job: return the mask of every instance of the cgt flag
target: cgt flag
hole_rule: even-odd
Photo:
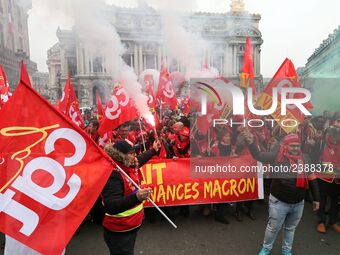
[[[78,126],[82,128],[84,128],[84,123],[81,114],[78,101],[72,84],[69,76],[65,85],[62,97],[57,103],[57,109],[68,117]]]
[[[269,109],[271,106],[273,101],[272,92],[273,88],[276,88],[280,97],[282,88],[290,87],[297,88],[302,88],[298,78],[294,65],[290,59],[286,58],[272,79],[268,84],[264,90],[260,95],[256,103],[257,106],[263,109]],[[282,125],[283,121],[287,120],[292,120],[291,122],[301,123],[304,120],[305,116],[295,105],[289,105],[287,111],[287,115],[281,115],[280,112],[281,108],[281,104],[279,103],[276,111],[272,115],[272,116],[286,133],[292,132],[296,129],[298,125],[292,125],[295,123],[290,123],[287,121],[285,125]],[[298,93],[290,93],[289,99],[297,99],[305,96]],[[313,105],[309,102],[303,104],[307,110],[313,109]]]
[[[167,105],[168,105],[170,110],[177,110],[178,105],[176,96],[173,84],[169,73],[164,63],[163,63],[161,67],[157,95],[157,99],[161,100],[161,102]]]
[[[7,78],[2,66],[0,64],[0,109],[1,109],[3,105],[7,102],[12,95],[9,85],[7,81]]]
[[[27,84],[20,82],[14,94],[9,102],[5,104],[0,113],[0,155],[1,159],[0,170],[0,231],[42,254],[51,255],[60,255],[74,233],[90,210],[110,175],[114,162],[77,126],[41,97]]]
[[[138,117],[139,114],[134,101],[128,96],[127,92],[124,88],[122,84],[120,84],[115,87],[112,95],[106,106],[105,111],[104,117],[100,124],[98,132],[101,137],[104,137],[105,133],[110,132],[121,124],[128,121],[132,120]]]

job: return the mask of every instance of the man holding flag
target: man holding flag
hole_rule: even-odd
[[[123,170],[135,183],[139,184],[142,180],[142,175],[139,168],[149,160],[157,153],[161,146],[159,140],[155,141],[152,148],[137,157],[133,146],[126,140],[120,140],[112,146],[107,146],[105,150],[112,159],[116,161],[120,169],[114,169],[102,192],[102,197],[104,208],[106,213],[103,221],[104,231],[104,239],[110,251],[110,255],[134,255],[134,246],[138,231],[142,223],[144,217],[143,208],[143,201],[147,199],[152,192],[152,188],[137,189],[120,170]]]

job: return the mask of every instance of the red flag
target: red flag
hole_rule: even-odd
[[[281,95],[280,91],[284,87],[292,87],[301,88],[301,84],[299,82],[297,74],[293,63],[287,58],[286,58],[272,79],[261,94],[257,101],[257,105],[264,109],[268,109],[272,104],[272,91],[274,87],[278,89],[279,99]],[[300,122],[304,121],[305,116],[301,112],[301,111],[294,106],[291,108],[287,109],[287,116],[295,119]],[[279,111],[281,107],[277,106],[277,111],[273,113],[274,119],[279,119],[283,117],[278,115],[281,113]],[[303,105],[309,110],[313,108],[312,102],[308,102]],[[300,94],[296,93],[291,97],[296,98],[301,98],[305,96]],[[288,134],[291,130],[292,132],[292,128],[288,128],[282,127]]]
[[[256,93],[254,81],[253,59],[253,57],[252,46],[249,37],[248,38],[247,36],[246,41],[244,56],[242,66],[242,70],[240,76],[240,87],[246,88],[250,87],[251,89],[252,87],[253,95]]]
[[[97,116],[99,123],[103,118],[104,114],[104,110],[101,100],[100,96],[98,92],[98,89],[96,92],[96,100],[97,112]]]
[[[176,97],[174,88],[171,80],[170,75],[164,63],[163,63],[161,67],[160,73],[160,77],[157,94],[157,98],[169,106],[169,109],[174,110],[178,109],[177,108],[177,99]]]
[[[153,91],[154,84],[153,75],[149,74],[144,76],[144,81],[146,85],[146,90],[148,94],[148,102],[147,100],[148,108],[149,106],[151,112],[154,112],[155,110],[155,106],[156,104]]]
[[[12,95],[9,85],[7,81],[7,78],[2,66],[0,64],[0,109],[9,99]]]
[[[23,61],[21,61],[21,69],[20,80],[21,82],[27,84],[25,85],[31,86],[31,84],[29,76],[27,70]]]
[[[29,86],[21,81],[10,101],[4,105],[0,113],[0,151],[2,160],[0,166],[0,231],[42,254],[51,255],[60,255],[62,251],[93,205],[106,182],[114,166],[114,162],[91,140],[86,133],[66,118]]]
[[[188,115],[190,112],[190,99],[188,95],[183,99],[182,98],[181,105],[183,106],[183,110],[182,111],[184,115],[188,116]]]
[[[62,98],[57,102],[57,109],[61,112],[65,114],[67,116],[77,125],[82,128],[84,128],[84,124],[79,106],[79,104],[72,84],[69,76],[68,79],[65,85]]]
[[[98,132],[102,138],[106,132],[110,132],[121,124],[128,121],[132,120],[138,117],[138,111],[134,102],[129,96],[121,83],[115,87],[111,98],[107,104],[105,111],[104,117],[100,125]]]

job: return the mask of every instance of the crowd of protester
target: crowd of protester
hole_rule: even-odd
[[[210,126],[205,130],[199,127],[196,113],[183,114],[180,109],[175,111],[165,110],[161,113],[157,110],[153,113],[158,122],[154,128],[147,120],[142,118],[124,123],[112,131],[112,135],[103,142],[97,132],[100,124],[95,107],[84,112],[83,118],[86,125],[86,131],[92,139],[105,149],[122,140],[126,141],[135,148],[135,152],[139,155],[152,148],[156,139],[160,142],[160,149],[153,155],[153,159],[173,159],[195,157],[229,156],[234,157],[250,154],[257,160],[265,163],[278,164],[291,164],[300,160],[306,164],[332,164],[335,170],[339,170],[340,164],[340,111],[334,113],[326,112],[322,115],[314,117],[307,117],[300,125],[293,134],[287,134],[278,125],[270,126],[268,121],[263,127],[252,128],[236,125],[232,127],[225,125]],[[315,176],[304,176],[309,184],[300,186],[270,176],[265,176],[264,184],[265,192],[269,197],[268,203],[272,214],[277,201],[287,204],[300,205],[304,200],[318,202],[316,215],[318,220],[317,231],[324,234],[327,230],[327,222],[335,232],[340,233],[338,222],[339,210],[340,183],[334,171],[331,175]],[[254,201],[226,204],[200,205],[197,210],[204,215],[214,214],[215,220],[224,224],[229,224],[228,216],[232,211],[237,221],[242,221],[244,213],[252,220],[256,220],[256,213],[253,206]],[[295,229],[302,215],[301,205],[295,219],[283,219],[279,222],[270,221],[267,226],[263,248],[260,254],[269,254],[277,233],[283,225],[287,241],[282,248],[284,254],[290,254]],[[190,207],[186,206],[163,208],[171,216],[182,215],[186,217],[190,217]],[[91,214],[93,221],[102,222],[102,217],[99,198]],[[150,222],[156,222],[157,213],[151,208],[146,210],[146,214]],[[291,215],[291,211],[287,211],[287,215],[283,216]],[[329,215],[329,222],[325,219]],[[327,212],[328,204],[330,208]],[[279,210],[283,210],[280,206]]]

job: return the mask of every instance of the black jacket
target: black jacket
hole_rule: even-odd
[[[300,202],[304,199],[306,190],[304,188],[296,187],[296,181],[297,173],[291,172],[281,172],[279,173],[271,173],[272,180],[271,184],[270,193],[275,197],[280,200],[284,202],[293,204]],[[288,158],[284,158],[282,163],[280,164],[277,163],[277,152],[260,152],[254,142],[249,147],[250,152],[255,159],[265,164],[269,164],[272,166],[291,166]],[[320,201],[319,189],[318,188],[317,179],[309,181],[309,185],[313,194],[314,201]],[[310,159],[307,154],[303,154],[303,158],[304,164],[310,164]]]
[[[102,192],[102,200],[103,198],[105,212],[111,215],[115,215],[115,214],[123,212],[139,204],[141,202],[137,199],[136,192],[128,196],[124,196],[124,183],[121,174],[115,169],[113,169],[112,173],[104,188]],[[154,149],[150,149],[137,157],[140,167],[142,166],[156,154],[156,152]],[[126,156],[118,151],[112,148],[107,152],[111,157],[114,160],[122,163],[127,164]]]

